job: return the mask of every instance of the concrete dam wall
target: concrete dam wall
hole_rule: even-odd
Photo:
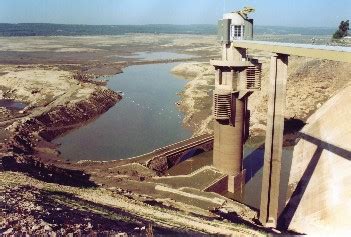
[[[351,86],[348,86],[329,100],[320,108],[307,120],[307,124],[301,132],[300,139],[294,149],[291,171],[289,181],[289,188],[287,200],[287,205],[283,213],[284,217],[282,222],[285,226],[303,233],[312,234],[316,233],[333,234],[335,237],[339,231],[344,234],[351,231],[351,146]]]

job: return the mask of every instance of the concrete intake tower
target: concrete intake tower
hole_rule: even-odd
[[[248,98],[253,91],[260,90],[261,84],[261,64],[256,60],[247,57],[246,49],[233,47],[232,43],[235,41],[246,40],[251,40],[253,36],[253,20],[248,18],[246,13],[240,11],[225,14],[222,20],[219,21],[219,30],[218,34],[222,49],[222,60],[211,60],[211,65],[215,66],[215,88],[213,96],[214,134],[213,165],[222,172],[228,175],[228,186],[226,191],[242,194],[245,177],[245,170],[243,170],[243,144],[247,140],[249,133],[249,122],[250,112],[247,108]]]

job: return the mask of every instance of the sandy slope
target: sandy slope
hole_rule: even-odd
[[[189,80],[189,81],[186,85],[184,90],[181,95],[182,99],[180,102],[180,109],[185,112],[185,117],[183,122],[188,126],[193,127],[193,136],[194,136],[206,133],[212,133],[212,115],[211,111],[212,105],[212,91],[214,88],[214,69],[209,64],[205,63],[200,63],[183,63],[178,65],[172,69],[172,73],[183,77]]]
[[[27,103],[27,107],[21,112],[22,121],[37,117],[38,116],[47,113],[53,109],[62,106],[73,107],[81,101],[87,100],[91,97],[93,93],[100,89],[107,91],[109,89],[94,84],[81,82],[77,80],[73,79],[73,72],[61,70],[54,66],[45,69],[40,66],[1,66],[0,70],[3,75],[0,76],[0,87],[4,96],[4,97],[21,101]],[[11,118],[10,118],[1,122],[1,126],[7,123],[10,123]],[[12,119],[14,122],[16,119]]]
[[[12,98],[26,102],[31,106],[42,106],[53,101],[67,92],[71,89],[75,89],[77,85],[70,81],[73,76],[71,72],[60,70],[54,67],[50,70],[46,70],[39,67],[22,67],[20,68],[12,66],[2,66],[1,71],[5,74],[0,77],[0,86],[9,89],[4,89],[3,92],[7,98]]]
[[[118,212],[106,212],[108,208],[128,212],[133,214],[128,217],[134,217],[134,222],[139,219],[152,223],[156,226],[167,228],[173,228],[181,230],[187,229],[202,233],[215,234],[219,234],[229,236],[263,236],[262,232],[245,228],[241,225],[234,224],[218,220],[207,220],[200,217],[191,216],[186,213],[173,210],[169,210],[166,208],[151,206],[142,202],[130,199],[124,196],[102,188],[93,188],[87,189],[77,188],[42,182],[28,177],[20,173],[6,172],[0,173],[0,186],[10,190],[14,187],[27,187],[28,194],[33,193],[47,192],[51,193],[54,202],[59,202],[62,210],[67,206],[73,208],[77,214],[88,209],[92,213],[97,213],[107,217],[106,221],[109,219],[121,222],[123,220],[118,220]],[[35,214],[35,210],[39,211],[45,209],[42,203],[37,203],[34,197],[29,201],[24,201],[19,194],[17,200],[21,205],[17,206],[22,211]],[[38,220],[33,219],[28,215],[24,215],[30,223],[24,222],[30,231],[35,225],[39,225],[38,229],[30,233],[49,233],[54,229],[59,229],[61,225],[46,224],[50,229],[46,227],[49,231],[45,231],[45,225],[37,224]],[[71,231],[79,229],[85,229],[87,221],[80,220],[82,225],[70,227]],[[0,219],[1,223],[6,224],[7,223],[5,219]],[[93,226],[94,230],[98,229],[98,226]],[[126,214],[124,221],[129,219]],[[11,215],[11,218],[16,218],[16,216]],[[72,198],[68,199],[69,195]]]

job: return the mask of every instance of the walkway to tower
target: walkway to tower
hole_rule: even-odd
[[[166,146],[155,150],[149,153],[143,155],[139,157],[135,157],[131,159],[146,161],[146,165],[150,168],[158,172],[164,172],[173,166],[194,156],[200,153],[205,151],[209,151],[213,149],[213,135],[202,135],[191,138],[172,144]]]

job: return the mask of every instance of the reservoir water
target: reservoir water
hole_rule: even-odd
[[[170,71],[177,63],[171,63],[169,64],[153,64],[132,66],[124,69],[124,73],[107,78],[108,82],[107,86],[112,90],[124,92],[123,99],[108,111],[96,119],[85,126],[71,132],[55,140],[55,142],[61,144],[59,148],[63,158],[74,161],[85,160],[112,160],[128,158],[146,153],[158,148],[190,137],[192,132],[182,126],[183,115],[178,109],[175,103],[180,99],[177,93],[181,92],[185,85],[186,80],[178,78],[171,74]]]
[[[10,99],[0,99],[0,107],[4,107],[10,110],[20,110],[24,109],[27,105],[24,103]]]
[[[140,59],[143,61],[161,60],[174,59],[185,59],[192,58],[193,56],[185,54],[181,54],[172,52],[138,52],[134,54],[133,54],[130,56],[122,56],[125,58],[129,58]]]

